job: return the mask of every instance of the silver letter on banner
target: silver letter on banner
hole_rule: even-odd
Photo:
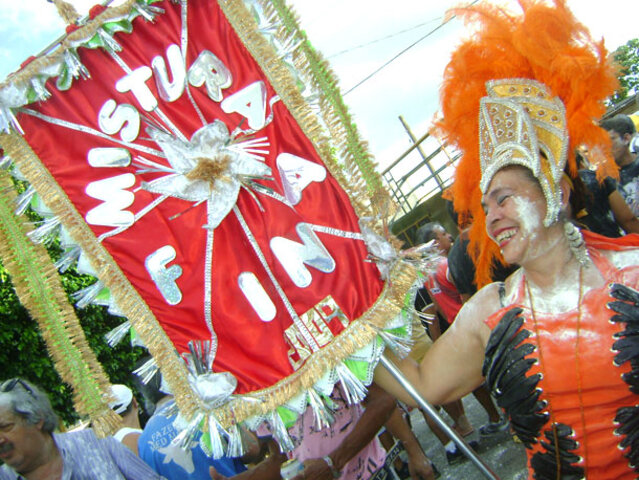
[[[223,99],[222,90],[231,86],[232,82],[232,75],[230,71],[218,57],[208,50],[203,50],[188,70],[188,80],[190,84],[196,87],[200,87],[205,83],[207,93],[210,99],[220,103]]]
[[[103,168],[112,167],[125,167],[130,165],[131,159],[130,153],[127,149],[112,147],[101,148],[97,147],[90,150],[87,155],[87,162],[93,167]]]
[[[176,258],[176,251],[172,246],[168,245],[162,247],[147,257],[145,261],[145,266],[155,284],[167,303],[171,305],[176,305],[180,303],[182,295],[176,281],[182,274],[182,267],[178,265],[172,265],[167,268],[166,265]]]
[[[85,193],[89,196],[104,202],[87,212],[85,219],[90,225],[97,225],[117,227],[131,225],[134,220],[134,214],[124,209],[132,205],[135,199],[134,194],[126,189],[134,185],[136,180],[134,174],[128,173],[88,183],[85,189]]]
[[[109,99],[102,106],[98,114],[98,123],[101,131],[107,134],[112,135],[119,131],[121,139],[125,142],[132,142],[138,137],[140,125],[140,117],[138,111],[132,106],[128,104],[117,105],[114,99]]]
[[[246,298],[262,321],[269,322],[274,319],[277,311],[275,306],[255,274],[251,272],[242,272],[238,277],[238,285]]]
[[[282,183],[286,199],[293,205],[298,204],[301,200],[303,190],[312,182],[320,182],[326,179],[326,170],[324,166],[304,159],[295,155],[287,153],[282,153],[278,155],[276,162]]]
[[[270,242],[271,249],[293,282],[300,288],[304,288],[310,285],[312,280],[311,274],[303,264],[306,264],[315,268],[324,273],[331,273],[335,268],[335,262],[312,229],[305,223],[301,223],[296,226],[296,230],[303,243],[301,244],[282,237],[274,237]]]
[[[164,100],[168,102],[172,102],[178,99],[183,93],[186,83],[186,73],[181,51],[179,46],[175,44],[171,44],[168,48],[166,54],[171,70],[172,82],[169,81],[165,60],[159,55],[153,58],[152,63],[152,69],[154,74],[159,95]]]

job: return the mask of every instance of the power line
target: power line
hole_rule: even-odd
[[[338,52],[330,55],[325,58],[329,59],[334,58],[343,54],[381,42],[402,34],[415,30],[429,24],[433,22],[438,19],[435,19],[430,21],[421,23],[415,26],[393,33],[381,38],[373,40],[369,42],[348,48]]]
[[[419,39],[401,51],[389,60],[368,75],[362,80],[345,92],[343,95],[344,96],[348,94],[360,86],[399,57],[405,53],[419,43],[428,37],[433,34],[452,20],[457,17],[453,15],[444,22],[440,24],[435,28],[427,33]],[[480,0],[474,0],[468,5],[472,5],[478,2]]]

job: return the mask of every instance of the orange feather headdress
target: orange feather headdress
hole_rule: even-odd
[[[579,23],[567,7],[565,0],[554,0],[547,2],[536,0],[517,0],[523,12],[517,16],[497,6],[482,4],[450,11],[464,19],[473,30],[471,37],[457,48],[445,70],[441,94],[442,119],[436,122],[436,130],[444,140],[460,149],[462,156],[456,170],[452,193],[455,208],[462,217],[472,218],[469,252],[476,266],[476,280],[478,288],[490,282],[494,259],[502,260],[498,246],[488,238],[485,227],[485,216],[481,206],[482,193],[480,187],[482,172],[479,141],[480,101],[487,96],[486,82],[505,79],[529,79],[544,84],[550,97],[558,97],[565,108],[565,124],[568,134],[563,136],[570,174],[576,176],[575,150],[577,146],[586,145],[592,153],[600,152],[594,160],[602,175],[616,175],[616,166],[610,156],[601,153],[610,147],[608,134],[595,123],[605,111],[604,100],[616,90],[617,82],[614,69],[608,60],[603,41],[595,42],[585,27]]]

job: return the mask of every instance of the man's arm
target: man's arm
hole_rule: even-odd
[[[627,233],[639,233],[639,219],[634,214],[626,202],[621,195],[618,190],[613,190],[608,197],[609,204],[617,224]]]
[[[304,462],[304,473],[293,480],[332,480],[334,470],[341,471],[350,460],[354,457],[375,438],[380,429],[390,417],[396,404],[396,400],[373,383],[369,388],[369,392],[365,402],[365,410],[353,428],[337,447],[328,455],[333,466],[333,471],[324,458],[311,459]]]
[[[268,443],[269,455],[254,467],[230,478],[234,480],[281,480],[280,471],[281,466],[286,460],[286,455],[280,452],[279,447],[275,441],[271,439]],[[225,480],[228,478],[216,472],[214,468],[210,466],[210,472],[212,480]]]
[[[401,442],[408,455],[408,462],[411,479],[418,480],[431,480],[436,478],[430,461],[424,452],[419,442],[402,413],[399,407],[395,406],[390,418],[385,425],[388,432],[394,437]]]

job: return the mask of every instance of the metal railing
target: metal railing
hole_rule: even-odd
[[[459,158],[459,154],[450,154],[445,145],[438,142],[438,146],[431,151],[427,153],[423,146],[424,141],[431,137],[430,131],[426,133],[418,139],[413,134],[401,115],[399,118],[413,143],[410,147],[406,150],[382,172],[382,176],[386,182],[392,196],[399,206],[404,214],[408,214],[418,205],[433,196],[441,193],[451,184],[455,161]],[[397,173],[405,171],[409,155],[414,151],[418,152],[421,158],[420,162],[405,173]],[[438,160],[440,165],[436,167],[434,160]]]

